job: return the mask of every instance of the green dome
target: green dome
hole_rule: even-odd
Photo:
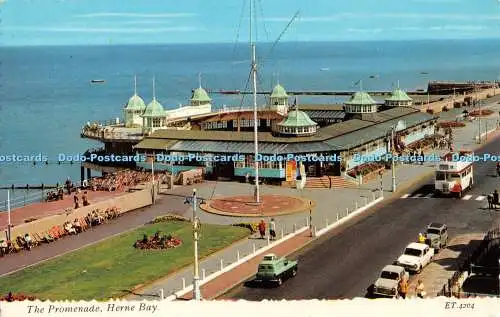
[[[357,92],[353,94],[349,100],[344,103],[347,105],[372,105],[376,104],[376,102],[368,93],[364,92]]]
[[[205,89],[204,89],[200,87],[196,89],[195,89],[192,96],[191,101],[206,102],[210,102],[211,100],[211,99]]]
[[[153,99],[147,106],[142,116],[145,117],[160,117],[165,116],[165,111],[162,105],[155,99]]]
[[[399,89],[394,90],[389,98],[386,99],[386,101],[410,101],[412,100],[405,92],[398,88]]]
[[[310,118],[305,112],[297,110],[296,110],[289,113],[286,119],[279,123],[280,126],[291,127],[304,127],[315,126],[318,124],[317,123],[310,119]]]
[[[285,89],[280,85],[278,83],[273,89],[270,97],[273,98],[287,98],[288,96]]]
[[[144,100],[139,96],[136,94],[134,94],[129,100],[125,108],[128,110],[144,110],[146,107]]]

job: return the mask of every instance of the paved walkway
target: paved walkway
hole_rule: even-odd
[[[11,210],[11,224],[15,226],[21,224],[30,219],[40,219],[49,216],[60,214],[65,212],[65,209],[74,207],[73,196],[65,194],[63,200],[48,202],[42,202],[30,204],[29,205]],[[101,201],[124,194],[124,192],[118,191],[109,192],[105,191],[87,191],[90,204]],[[0,212],[0,230],[6,229],[8,224],[8,212]]]
[[[309,208],[313,202],[302,198],[275,194],[273,195],[265,195],[260,197],[260,204],[255,204],[255,200],[254,196],[233,196],[222,198],[218,198],[212,199],[201,205],[201,208],[205,211],[219,215],[234,216],[238,217],[245,216],[250,217],[273,216],[289,214],[301,212]]]
[[[459,268],[458,265],[466,258],[467,254],[466,250],[473,250],[479,245],[485,234],[486,233],[472,233],[458,236],[450,241],[448,247],[437,254],[432,261],[420,274],[413,276],[413,277],[409,286],[409,296],[416,296],[415,289],[417,281],[422,280],[428,297],[436,297],[443,287]]]

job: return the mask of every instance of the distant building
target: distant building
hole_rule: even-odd
[[[146,107],[144,100],[137,94],[137,90],[136,77],[134,83],[134,94],[129,100],[126,105],[124,109],[124,115],[125,127],[130,128],[139,127],[137,126],[142,126],[143,122],[142,115],[145,111]]]
[[[288,96],[286,91],[283,86],[282,86],[278,83],[273,89],[271,94],[270,97],[270,105],[271,109],[275,111],[279,114],[282,115],[286,115],[288,111],[289,106],[288,101]]]
[[[404,106],[409,107],[407,106],[412,106],[412,100],[406,93],[398,87],[394,90],[389,98],[385,99],[385,106],[390,107],[400,106]]]

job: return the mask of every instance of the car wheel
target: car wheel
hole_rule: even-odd
[[[418,274],[420,274],[422,271],[422,266],[420,266],[416,272]]]
[[[277,285],[280,286],[282,285],[283,281],[282,282],[282,277],[281,276],[277,278]]]
[[[293,270],[292,268],[291,276],[294,277],[297,275],[297,270],[295,267]]]

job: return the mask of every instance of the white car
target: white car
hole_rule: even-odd
[[[429,247],[427,244],[417,243],[410,243],[405,249],[403,254],[397,259],[394,264],[403,267],[408,271],[416,273],[420,273],[424,267],[430,263],[434,255],[434,249]]]
[[[403,267],[394,265],[388,265],[383,268],[381,273],[379,277],[375,282],[373,286],[373,295],[377,297],[382,297],[397,298],[399,295],[399,284],[401,280],[409,281],[409,275]]]

